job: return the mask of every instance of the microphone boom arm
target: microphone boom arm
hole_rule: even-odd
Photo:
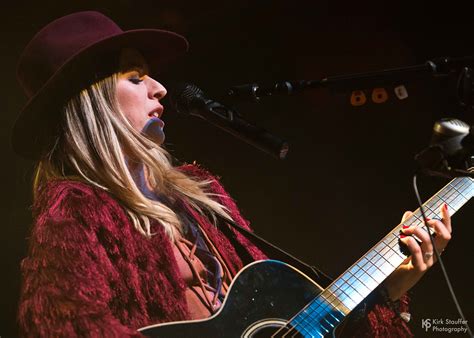
[[[351,89],[355,87],[363,88],[366,87],[373,87],[378,84],[383,84],[418,79],[428,76],[441,75],[445,75],[452,71],[457,70],[463,67],[474,65],[474,56],[465,56],[463,57],[442,57],[429,60],[423,64],[362,73],[358,73],[326,77],[320,80],[305,80],[283,81],[277,82],[270,85],[263,85],[255,83],[233,86],[228,91],[228,95],[240,99],[251,98],[258,101],[261,97],[279,95],[289,95],[309,89],[320,88],[327,88],[339,90]]]

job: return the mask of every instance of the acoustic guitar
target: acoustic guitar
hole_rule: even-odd
[[[258,261],[248,265],[239,272],[232,282],[222,305],[217,313],[206,319],[165,323],[144,327],[139,330],[142,334],[152,337],[180,338],[193,337],[205,338],[218,337],[263,337],[323,337],[331,334],[341,321],[400,265],[406,258],[408,253],[400,246],[399,236],[402,225],[400,224],[393,229],[381,240],[328,286],[324,289],[304,274],[288,264],[273,260]],[[446,202],[452,215],[474,196],[474,179],[467,177],[460,177],[454,179],[423,204],[427,218],[438,219],[440,206]],[[408,225],[420,225],[422,221],[421,211],[417,209],[411,217],[402,224]]]

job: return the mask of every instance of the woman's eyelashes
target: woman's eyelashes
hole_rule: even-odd
[[[144,80],[139,77],[136,76],[129,78],[129,81],[135,84],[140,84],[138,83],[144,82],[142,81]]]

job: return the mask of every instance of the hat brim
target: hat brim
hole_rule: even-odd
[[[28,159],[37,160],[52,146],[55,141],[62,106],[74,95],[94,82],[119,70],[118,65],[118,53],[124,48],[135,48],[144,56],[152,75],[162,72],[166,66],[184,54],[188,48],[188,44],[185,38],[178,34],[164,30],[150,29],[140,29],[127,31],[107,37],[83,48],[67,60],[27,102],[18,116],[13,127],[11,138],[13,150],[20,155]]]

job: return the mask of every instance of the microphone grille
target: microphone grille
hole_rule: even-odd
[[[172,87],[169,98],[171,106],[178,112],[184,113],[188,113],[191,107],[191,104],[195,98],[204,96],[204,92],[200,88],[193,84],[189,83],[178,83]]]
[[[466,123],[458,119],[452,118],[443,118],[435,123],[434,128],[433,128],[436,133],[448,136],[467,135],[469,132],[470,126]]]

